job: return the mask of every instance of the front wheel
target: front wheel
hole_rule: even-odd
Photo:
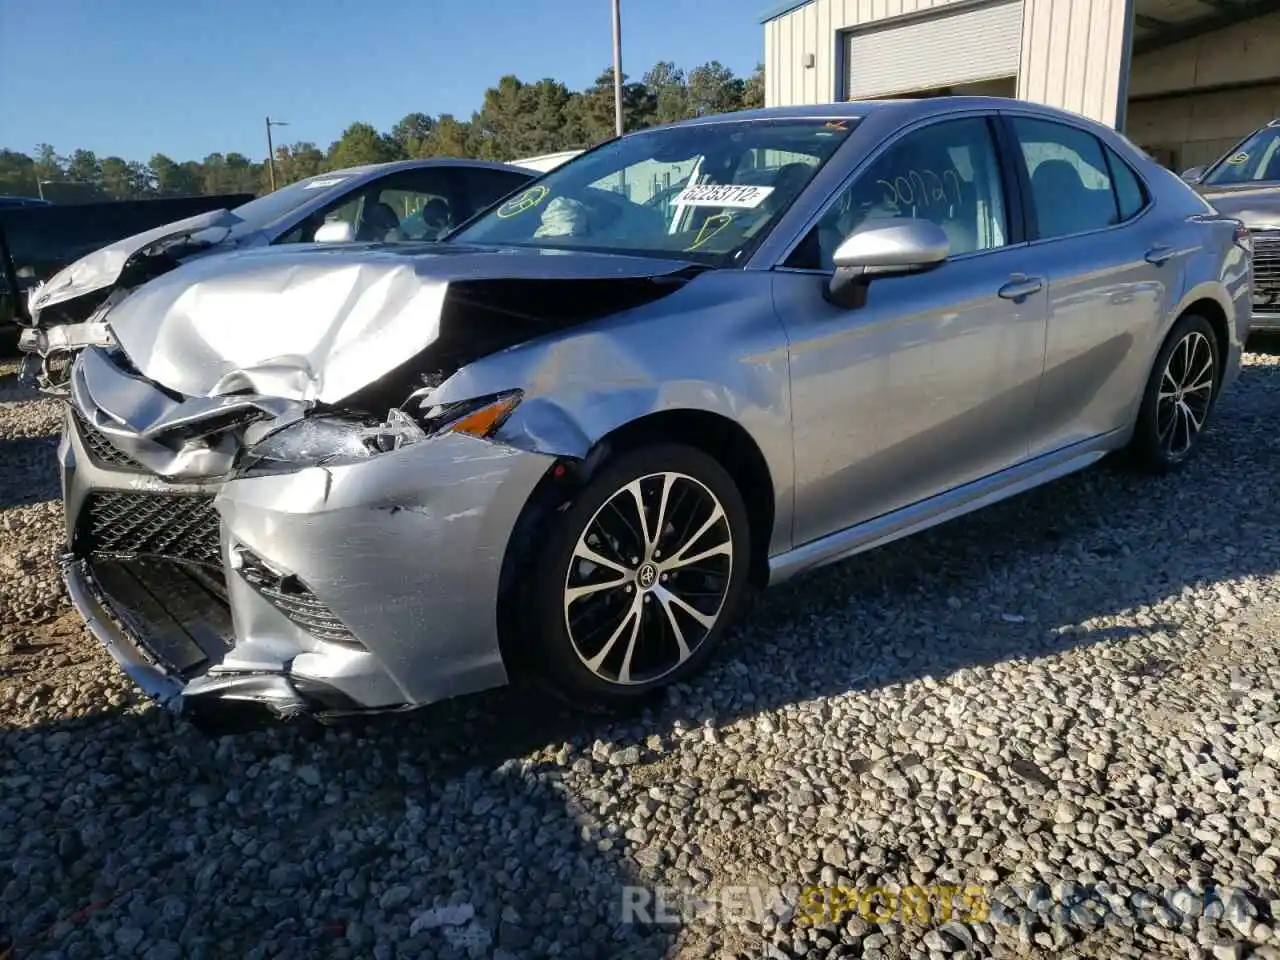
[[[742,600],[746,589],[751,548],[748,515],[736,484],[716,459],[683,444],[654,444],[629,451],[603,467],[568,508],[557,517],[538,563],[532,600],[541,672],[550,685],[570,702],[586,706],[611,706],[635,701],[657,689],[692,675],[708,659]]]
[[[1209,321],[1199,315],[1186,314],[1177,321],[1158,355],[1145,390],[1130,451],[1138,465],[1152,472],[1163,473],[1177,469],[1191,457],[1197,449],[1218,395],[1221,366],[1215,332]]]

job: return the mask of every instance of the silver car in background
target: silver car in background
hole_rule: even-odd
[[[111,342],[102,320],[132,289],[187,260],[227,251],[273,245],[321,242],[382,242],[432,240],[533,180],[534,169],[473,159],[426,158],[344,168],[302,179],[231,209],[212,210],[126,237],[76,260],[31,291],[28,303],[29,322],[18,343],[24,354],[24,379],[53,394],[64,392],[73,356],[87,344]]]
[[[748,111],[639,132],[586,151],[434,244],[302,245],[193,260],[139,287],[106,315],[115,346],[86,348],[75,362],[61,458],[68,542],[64,568],[72,599],[91,627],[138,684],[173,706],[255,700],[281,715],[403,709],[534,675],[572,703],[623,704],[690,675],[712,654],[747,591],[893,540],[1081,469],[1118,450],[1151,471],[1173,471],[1198,450],[1218,394],[1238,375],[1252,294],[1247,233],[1110,129],[1060,111],[1007,99],[951,98]]]
[[[1205,168],[1194,168],[1182,173],[1219,212],[1240,219],[1252,233],[1254,284],[1252,330],[1260,332],[1280,332],[1280,119],[1276,119],[1247,137]]]

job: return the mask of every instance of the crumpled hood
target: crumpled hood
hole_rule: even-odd
[[[1199,188],[1202,195],[1216,210],[1225,215],[1239,219],[1252,229],[1267,228],[1280,228],[1280,184],[1271,183],[1263,185],[1240,185],[1228,187],[1218,187],[1203,185]]]
[[[218,396],[238,392],[303,401],[338,402],[414,357],[437,339],[447,290],[451,282],[510,279],[587,280],[660,277],[689,267],[688,262],[558,250],[477,248],[445,243],[337,247],[291,246],[242,251],[192,260],[138,288],[108,315],[107,322],[116,340],[140,373],[166,388],[188,396]]]
[[[130,258],[138,252],[157,243],[213,228],[229,228],[241,222],[240,218],[224,208],[203,213],[142,232],[107,245],[75,261],[32,290],[28,304],[33,319],[42,310],[110,286],[119,278]]]

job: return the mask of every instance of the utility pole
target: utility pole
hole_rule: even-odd
[[[276,189],[276,183],[274,153],[271,130],[272,126],[281,126],[288,125],[288,121],[272,120],[268,115],[265,120],[267,138],[268,152],[269,183],[271,192]]]
[[[621,38],[620,0],[612,0],[613,32],[613,62],[615,105],[615,127],[617,136],[621,136],[624,131],[622,77]]]

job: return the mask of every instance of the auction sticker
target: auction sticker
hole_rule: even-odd
[[[724,207],[750,209],[759,206],[773,191],[774,187],[749,185],[727,185],[704,184],[688,186],[672,201],[674,205]]]
[[[310,181],[305,184],[303,188],[309,190],[323,188],[336,185],[344,181],[347,177],[326,177]]]
[[[496,212],[497,217],[504,219],[513,217],[539,206],[546,198],[550,191],[546,186],[536,185],[532,187],[502,204]]]

